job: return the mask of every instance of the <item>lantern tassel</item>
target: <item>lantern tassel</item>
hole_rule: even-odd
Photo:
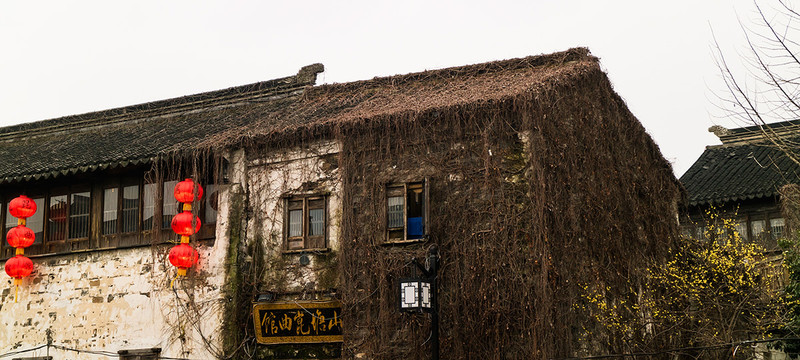
[[[177,273],[173,278],[170,283],[170,288],[173,289],[174,289],[174,283],[176,279],[177,279],[179,275]]]
[[[15,289],[15,303],[18,303],[18,293],[19,287],[21,280],[22,279],[14,279]]]
[[[174,283],[177,278],[182,276],[186,276],[187,272],[187,269],[185,268],[178,268],[178,270],[175,277],[172,280],[170,286],[170,288],[174,288]]]

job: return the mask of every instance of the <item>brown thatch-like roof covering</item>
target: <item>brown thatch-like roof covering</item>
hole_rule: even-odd
[[[441,110],[466,105],[471,105],[511,99],[521,94],[537,90],[550,84],[574,81],[588,71],[600,71],[598,59],[590,54],[587,48],[574,48],[564,52],[421,72],[347,83],[318,86],[308,89],[299,99],[273,107],[254,106],[237,109],[238,115],[254,119],[247,132],[236,129],[209,138],[201,145],[235,144],[244,137],[268,137],[291,131],[306,133],[317,133],[328,126],[345,123],[355,124],[362,121],[401,115]]]
[[[312,87],[316,73],[323,69],[319,64],[303,68],[298,75],[249,85],[174,99],[33,123],[0,128],[0,181],[4,182],[43,178],[135,163],[151,161],[157,157],[181,151],[236,146],[246,139],[273,138],[277,136],[322,136],[331,125],[347,123],[353,125],[379,118],[441,110],[466,105],[475,105],[512,99],[521,94],[530,94],[554,84],[578,83],[585,73],[600,71],[598,60],[583,47],[557,53],[387,77],[355,82]]]

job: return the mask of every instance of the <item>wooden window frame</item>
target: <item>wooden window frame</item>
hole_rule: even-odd
[[[95,213],[92,208],[92,204],[95,198],[92,192],[92,188],[90,184],[83,182],[80,182],[66,186],[60,186],[54,187],[46,191],[44,211],[44,226],[43,247],[42,252],[46,254],[55,253],[65,253],[89,249],[91,248],[90,239],[92,235],[92,220]],[[70,205],[71,196],[75,194],[89,192],[89,228],[85,237],[71,238],[70,235],[71,226],[70,221],[71,212]],[[51,229],[49,225],[49,221],[51,216],[51,207],[50,202],[52,197],[66,196],[66,205],[64,217],[64,238],[57,240],[52,239]]]
[[[92,205],[92,202],[94,198],[92,195],[91,186],[87,185],[82,185],[71,189],[67,196],[67,204],[68,208],[67,215],[67,232],[66,241],[73,241],[88,240],[91,235]],[[88,213],[80,216],[87,216],[87,223],[86,236],[72,237],[72,221],[75,214],[72,213],[72,197],[81,193],[88,193]]]
[[[118,233],[123,235],[140,233],[142,230],[142,219],[143,191],[142,180],[138,179],[134,180],[130,179],[124,179],[120,184],[119,188],[118,213]],[[136,186],[136,200],[135,215],[136,219],[134,223],[134,230],[126,231],[124,227],[125,219],[124,215],[125,207],[124,201],[125,197],[124,193],[126,188],[132,187]]]
[[[413,181],[398,183],[390,183],[385,186],[385,194],[383,202],[385,215],[384,218],[385,229],[384,234],[384,244],[392,244],[415,243],[427,241],[429,237],[429,218],[430,200],[429,181],[427,178],[421,181]],[[409,239],[408,234],[408,197],[409,187],[418,184],[422,186],[423,199],[422,204],[423,209],[422,218],[423,232],[422,237]],[[403,235],[402,239],[390,238],[390,232],[400,230],[400,227],[393,228],[389,228],[389,219],[388,198],[399,195],[403,196]]]
[[[102,183],[98,192],[101,196],[97,204],[100,212],[104,213],[106,200],[105,195],[106,190],[111,189],[116,189],[116,220],[116,228],[114,232],[105,234],[102,214],[98,216],[99,228],[95,233],[99,235],[97,247],[102,249],[126,247],[149,244],[147,235],[151,232],[143,230],[143,223],[144,187],[145,182],[143,178],[131,176],[124,176],[111,179]],[[134,231],[124,231],[124,188],[132,186],[137,186],[136,224]]]
[[[289,253],[295,252],[322,251],[328,250],[328,243],[329,209],[328,200],[329,196],[325,194],[305,194],[301,195],[294,195],[284,196],[282,200],[284,212],[283,221],[283,251]],[[310,221],[308,221],[311,209],[309,205],[309,201],[322,200],[324,222],[322,235],[310,236]],[[301,204],[302,215],[301,236],[289,237],[290,226],[289,221],[290,211],[296,209],[290,208],[290,203],[299,201],[303,203]],[[290,248],[290,241],[302,241],[302,246],[298,248]]]
[[[17,226],[17,219],[12,217],[13,224],[9,226],[6,224],[10,215],[7,208],[8,204],[14,197],[6,195],[4,198],[0,198],[0,210],[2,213],[1,223],[3,232],[0,238],[2,238],[2,244],[0,244],[0,258],[7,258],[13,256],[15,251],[8,243],[6,239],[6,235],[11,228]],[[33,200],[42,199],[42,204],[37,204],[38,209],[37,212],[41,211],[42,221],[42,235],[40,244],[35,243],[25,249],[26,254],[33,254],[44,253],[47,233],[47,218],[44,210],[47,206],[49,194],[41,192],[30,192],[25,195],[28,196]],[[30,227],[30,218],[28,218],[28,227]]]
[[[172,230],[170,223],[174,214],[170,216],[169,220],[164,219],[164,210],[165,200],[169,200],[176,203],[176,214],[183,211],[181,204],[176,201],[174,197],[173,186],[168,189],[164,188],[166,183],[173,182],[176,184],[187,177],[171,177],[157,181],[156,191],[155,216],[152,229],[140,231],[145,234],[151,231],[160,231],[163,239],[175,238],[177,236]],[[201,183],[204,190],[203,198],[197,201],[193,205],[196,209],[195,214],[201,219],[201,229],[193,236],[198,240],[210,240],[215,239],[217,222],[209,223],[205,221],[206,211],[206,200],[211,194],[209,185],[215,185],[218,192],[224,188],[225,182],[216,184],[206,183]],[[144,201],[142,196],[142,202],[140,208],[143,213],[144,210]],[[143,214],[141,215],[143,227]],[[142,185],[142,192],[145,190]]]
[[[159,203],[160,212],[160,216],[158,228],[163,231],[163,230],[167,230],[171,231],[170,222],[164,219],[164,209],[168,199],[170,203],[176,204],[175,213],[169,216],[173,216],[178,213],[182,211],[180,204],[176,201],[174,197],[174,193],[169,193],[168,189],[165,189],[166,184],[173,181],[176,185],[181,179],[172,178],[161,180],[157,195],[158,199],[160,199],[160,205]]]
[[[777,239],[773,231],[772,221],[776,219],[783,219],[783,216],[778,211],[759,211],[748,213],[745,218],[747,219],[747,229],[748,235],[747,242],[753,242],[759,244],[764,247],[769,251],[777,249]],[[760,233],[756,234],[753,229],[753,222],[758,221],[763,222],[762,230]],[[784,232],[785,230],[785,222],[784,224]]]

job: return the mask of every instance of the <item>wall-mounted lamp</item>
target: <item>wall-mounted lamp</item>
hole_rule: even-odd
[[[403,312],[426,312],[431,314],[431,359],[438,360],[439,356],[438,303],[436,282],[438,275],[438,248],[434,245],[429,249],[429,253],[424,267],[416,258],[411,261],[423,274],[424,278],[404,278],[399,280],[398,295],[398,302],[399,310]]]

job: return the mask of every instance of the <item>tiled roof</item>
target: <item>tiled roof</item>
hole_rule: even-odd
[[[243,124],[250,118],[231,116],[214,116],[223,109],[240,107],[248,103],[257,103],[264,107],[276,106],[289,97],[295,96],[308,86],[313,85],[317,73],[322,71],[322,64],[316,64],[302,68],[298,75],[247,85],[178,98],[91,113],[0,128],[0,182],[20,181],[32,179],[44,179],[74,173],[147,162],[159,156],[190,147],[209,136]]]
[[[723,145],[708,147],[700,157],[680,179],[688,193],[690,205],[701,205],[770,197],[778,194],[778,189],[783,185],[800,181],[800,167],[779,150],[763,143],[732,146]]]

